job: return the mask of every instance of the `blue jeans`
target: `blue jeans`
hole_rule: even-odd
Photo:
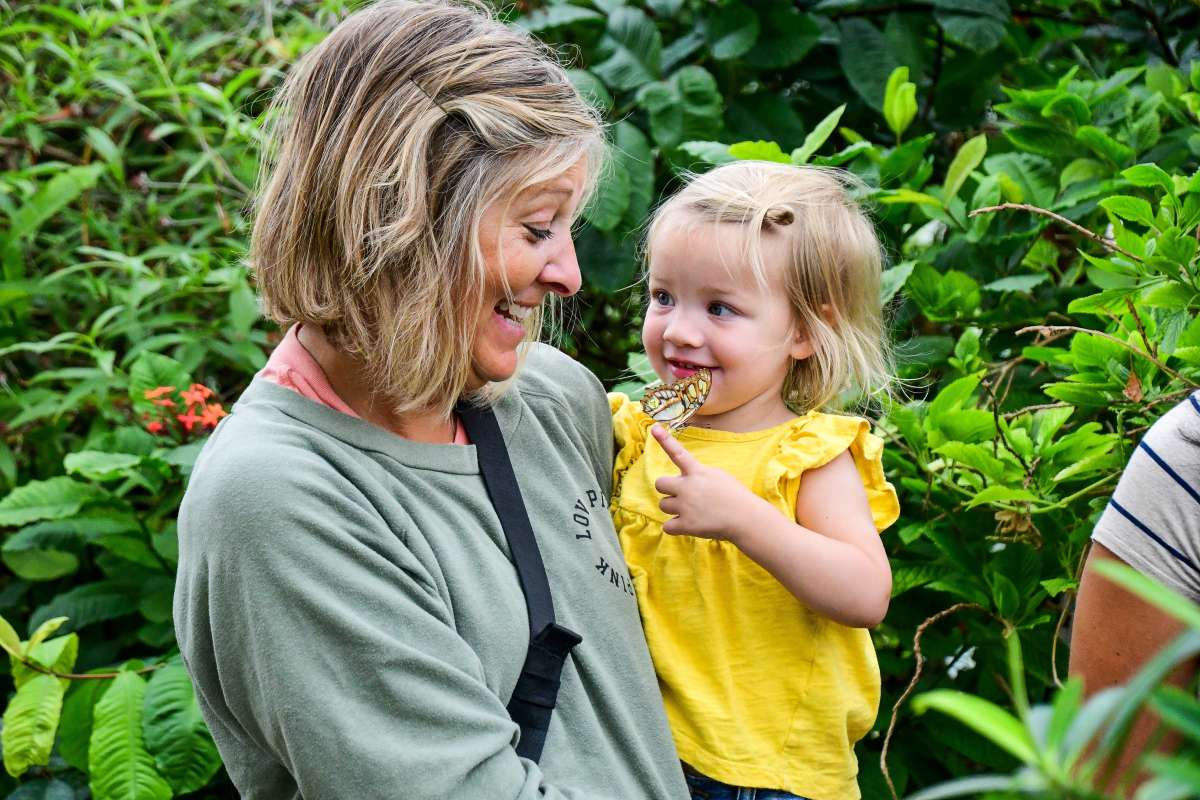
[[[707,777],[690,772],[685,772],[685,778],[693,800],[806,800],[805,798],[780,790],[747,788],[728,785]]]

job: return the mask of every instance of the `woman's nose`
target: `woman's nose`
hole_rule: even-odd
[[[580,290],[582,280],[574,243],[569,235],[558,251],[545,266],[539,276],[539,281],[547,287],[549,291],[564,297],[571,296]]]

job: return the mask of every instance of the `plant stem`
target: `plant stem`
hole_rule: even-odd
[[[1054,212],[1033,205],[1021,203],[1005,203],[1000,205],[980,208],[969,212],[968,216],[972,217],[985,213],[990,213],[1002,210],[1022,210],[1048,217],[1066,226],[1103,246],[1111,251],[1119,253],[1141,264],[1143,259],[1125,250],[1118,245],[1105,239],[1101,236]]]
[[[1125,341],[1106,332],[1068,325],[1040,326],[1028,326],[1017,331],[1017,336],[1032,331],[1043,333],[1061,333],[1072,332],[1083,333],[1097,336],[1113,342],[1128,350],[1132,353],[1148,360],[1171,377],[1193,388],[1200,387],[1197,383],[1185,377],[1154,356],[1137,348]]]

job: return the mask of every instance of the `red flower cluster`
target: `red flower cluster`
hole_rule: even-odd
[[[182,428],[185,433],[192,434],[197,424],[202,429],[214,429],[218,423],[227,413],[220,402],[208,402],[214,396],[212,390],[202,384],[194,383],[185,390],[178,392],[178,396],[182,402],[182,407],[173,397],[176,393],[175,386],[161,386],[145,391],[143,396],[159,409],[157,419],[149,413],[143,415],[146,429],[153,434],[161,434],[166,432],[173,418]],[[175,410],[181,407],[185,409],[184,413],[179,413]]]

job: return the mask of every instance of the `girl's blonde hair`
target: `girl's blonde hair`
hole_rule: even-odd
[[[478,311],[484,301],[485,267],[479,244],[479,224],[486,207],[511,201],[522,189],[561,175],[582,157],[589,161],[587,195],[603,150],[603,130],[597,114],[580,96],[551,52],[524,33],[504,26],[482,4],[383,0],[348,17],[298,63],[275,99],[249,253],[266,313],[282,326],[303,323],[321,325],[333,346],[360,363],[375,392],[399,414],[429,408],[447,413],[468,382]],[[540,329],[539,314],[526,323],[532,339]]]
[[[771,270],[782,271],[783,284],[800,330],[805,332],[814,351],[811,357],[793,362],[783,385],[784,400],[795,410],[802,411],[829,406],[851,389],[870,394],[887,392],[894,379],[880,301],[880,286],[883,252],[870,220],[850,195],[863,187],[857,178],[840,170],[741,160],[689,178],[687,185],[657,208],[647,231],[647,256],[652,260],[657,234],[666,226],[688,221],[677,218],[684,213],[694,221],[736,225],[743,240],[744,259],[759,286],[767,292]],[[786,263],[765,263],[764,239],[785,236]]]

